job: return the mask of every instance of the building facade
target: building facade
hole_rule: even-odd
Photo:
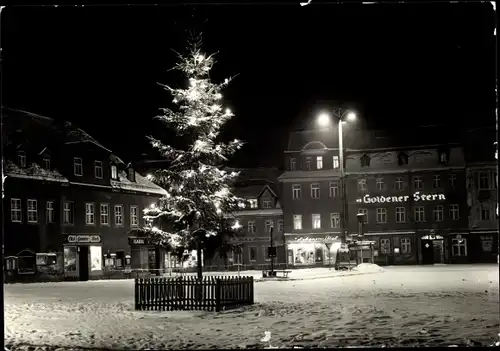
[[[309,266],[324,266],[334,263],[335,255],[341,244],[341,220],[340,165],[338,148],[335,134],[328,130],[306,131],[291,133],[287,149],[285,153],[285,170],[279,178],[282,192],[285,243],[287,251],[287,265],[296,267]]]
[[[468,252],[471,262],[496,262],[498,254],[498,206],[497,161],[495,157],[496,149],[494,143],[496,139],[496,130],[493,128],[481,128],[468,131],[468,145],[466,174],[467,184],[467,199],[469,222],[469,232],[470,230]]]
[[[144,209],[157,201],[165,191],[136,172],[132,164],[126,164],[111,152],[82,130],[68,123],[59,123],[49,118],[19,110],[3,109],[4,117],[5,191],[4,206],[6,210],[5,233],[5,255],[16,259],[18,270],[25,274],[35,274],[61,266],[65,277],[83,280],[103,275],[106,270],[122,270],[139,268],[160,269],[163,264],[163,253],[159,249],[144,242],[134,241],[133,232],[144,225],[142,214]]]

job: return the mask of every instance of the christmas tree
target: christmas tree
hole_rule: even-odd
[[[144,211],[144,218],[149,224],[142,230],[154,243],[181,257],[186,250],[198,249],[198,276],[201,280],[201,249],[213,255],[217,249],[227,248],[227,243],[219,238],[223,236],[229,236],[241,226],[230,213],[245,207],[245,200],[232,194],[231,185],[239,173],[223,171],[224,166],[229,157],[242,147],[242,141],[236,139],[226,144],[218,138],[221,128],[233,115],[229,109],[224,109],[222,105],[222,91],[232,80],[227,78],[221,85],[211,81],[209,74],[214,63],[214,55],[206,56],[201,49],[201,42],[197,41],[189,47],[187,54],[179,54],[179,60],[174,69],[183,73],[189,83],[187,88],[172,88],[166,85],[162,85],[173,97],[172,108],[163,108],[161,115],[156,117],[168,127],[174,129],[183,146],[175,146],[153,137],[148,137],[153,147],[159,151],[168,164],[168,168],[156,171],[152,180],[167,191],[166,195],[160,199],[159,204]]]

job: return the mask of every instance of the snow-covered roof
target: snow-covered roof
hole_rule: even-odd
[[[19,167],[15,164],[10,161],[6,161],[6,167],[5,172],[7,177],[28,179],[37,180],[51,181],[56,182],[66,183],[69,181],[65,177],[56,170],[47,170],[34,163],[27,167],[23,168]]]
[[[167,193],[164,189],[158,186],[150,181],[146,178],[139,174],[140,173],[135,172],[135,183],[129,180],[125,171],[121,170],[118,173],[118,180],[111,180],[111,185],[113,188],[128,191],[135,191],[152,193],[162,195],[166,195]]]

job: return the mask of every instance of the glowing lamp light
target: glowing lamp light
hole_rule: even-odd
[[[203,54],[199,54],[197,57],[198,61],[200,62],[204,60],[205,58]]]
[[[320,126],[325,127],[329,125],[330,123],[330,117],[327,113],[323,113],[318,116],[318,120],[317,121]]]
[[[154,177],[150,174],[147,174],[146,178],[151,181],[153,178]]]
[[[356,119],[356,114],[353,112],[349,112],[346,117],[347,117],[347,120],[352,121]]]
[[[156,204],[154,203],[153,202],[150,206],[151,209],[152,207],[152,209],[156,208]]]
[[[238,230],[238,229],[242,228],[242,225],[240,225],[239,221],[236,221],[231,228],[234,230]]]
[[[221,99],[222,98],[222,94],[218,93],[216,93],[215,96],[216,99]]]
[[[226,108],[225,113],[227,114],[231,114],[231,110],[228,108]]]

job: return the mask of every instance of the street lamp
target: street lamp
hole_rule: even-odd
[[[342,125],[348,121],[353,121],[357,118],[355,113],[350,110],[346,110],[338,108],[333,111],[334,116],[338,122],[338,131],[339,153],[340,182],[341,192],[341,222],[342,240],[345,241],[346,237],[345,230],[346,218],[346,212],[347,208],[346,204],[345,187],[344,155],[343,140],[343,129]],[[318,124],[322,127],[327,127],[331,125],[331,119],[329,113],[323,113],[318,116]]]

